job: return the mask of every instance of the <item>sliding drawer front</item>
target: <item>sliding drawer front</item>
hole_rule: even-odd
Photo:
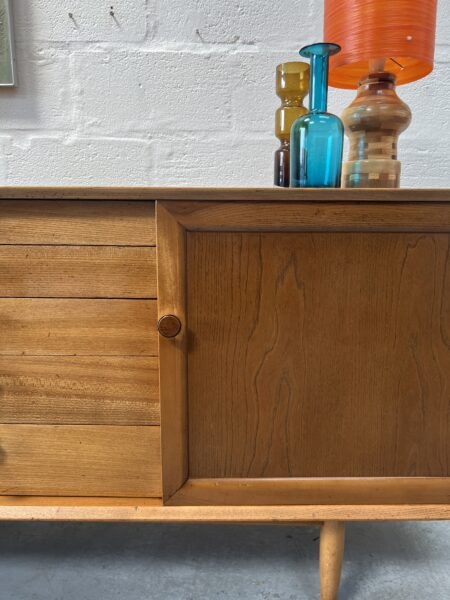
[[[156,259],[154,202],[69,201],[0,201],[0,386],[2,393],[0,404],[0,423],[159,425],[159,396],[156,323]]]
[[[70,426],[11,425],[0,425],[0,495],[119,496],[138,496],[157,497],[161,495],[160,450],[160,427]]]
[[[86,357],[74,356],[66,357],[44,356],[0,356],[0,423],[91,424],[155,425],[160,423],[158,370],[159,362],[157,357]]]
[[[154,202],[130,202],[0,201],[0,297],[107,298],[156,298],[156,260]]]
[[[0,205],[0,244],[79,245],[142,246],[156,246],[154,202],[67,201],[43,201],[1,200]]]
[[[156,300],[61,299],[42,299],[0,298],[0,355],[48,355],[153,356],[157,355],[157,342],[156,325],[157,315]]]
[[[0,249],[0,293],[2,297],[21,297],[126,298],[156,298],[156,247],[84,246],[62,246],[2,245]]]

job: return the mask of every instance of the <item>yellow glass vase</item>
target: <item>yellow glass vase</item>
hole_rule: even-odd
[[[276,91],[282,103],[276,112],[275,129],[276,136],[280,141],[280,146],[275,154],[274,177],[274,185],[282,187],[289,187],[290,183],[290,134],[292,125],[297,118],[307,113],[307,109],[303,105],[303,101],[309,90],[310,69],[308,64],[298,61],[279,64],[276,70]]]

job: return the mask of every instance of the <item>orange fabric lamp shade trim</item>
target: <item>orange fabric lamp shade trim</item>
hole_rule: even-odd
[[[433,70],[436,20],[437,0],[325,0],[324,39],[340,45],[343,51],[331,58],[330,65],[329,82],[332,86],[340,88],[356,88],[361,78],[370,73],[369,60],[386,59],[385,70],[395,74],[397,78],[397,85],[412,82],[425,76]]]

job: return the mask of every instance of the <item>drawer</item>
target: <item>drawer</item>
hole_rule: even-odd
[[[156,298],[156,247],[90,246],[64,246],[2,245],[0,249],[0,297],[99,298]]]
[[[55,200],[48,201],[0,200],[0,244],[34,244],[49,245],[53,244],[72,245],[151,246],[156,245],[154,202],[69,201]]]
[[[0,356],[0,423],[93,424],[154,425],[160,424],[158,368],[159,362],[157,357],[137,357],[25,356]]]
[[[0,200],[0,424],[75,425],[159,425],[158,341],[156,331],[157,309],[155,210],[154,201],[76,201],[55,199],[51,200]]]
[[[25,425],[0,425],[0,495],[112,496],[136,496],[159,497],[161,493],[160,427]]]
[[[154,356],[158,354],[156,325],[157,317],[156,300],[56,299],[38,299],[0,298],[0,355],[55,355]]]
[[[84,202],[56,201],[0,201],[0,297],[104,298],[156,298],[156,251],[154,202]]]

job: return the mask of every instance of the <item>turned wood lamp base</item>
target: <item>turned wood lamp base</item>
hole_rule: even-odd
[[[397,159],[397,145],[399,134],[407,128],[411,120],[411,113],[409,108],[397,95],[395,89],[395,75],[382,70],[370,74],[360,82],[357,97],[342,114],[345,131],[350,141],[349,161],[343,164],[342,188],[398,188],[400,184],[401,163]]]
[[[401,165],[400,161],[392,159],[368,159],[364,160],[350,161],[343,164],[342,177],[343,184],[342,187],[349,188],[400,188],[400,183]]]

